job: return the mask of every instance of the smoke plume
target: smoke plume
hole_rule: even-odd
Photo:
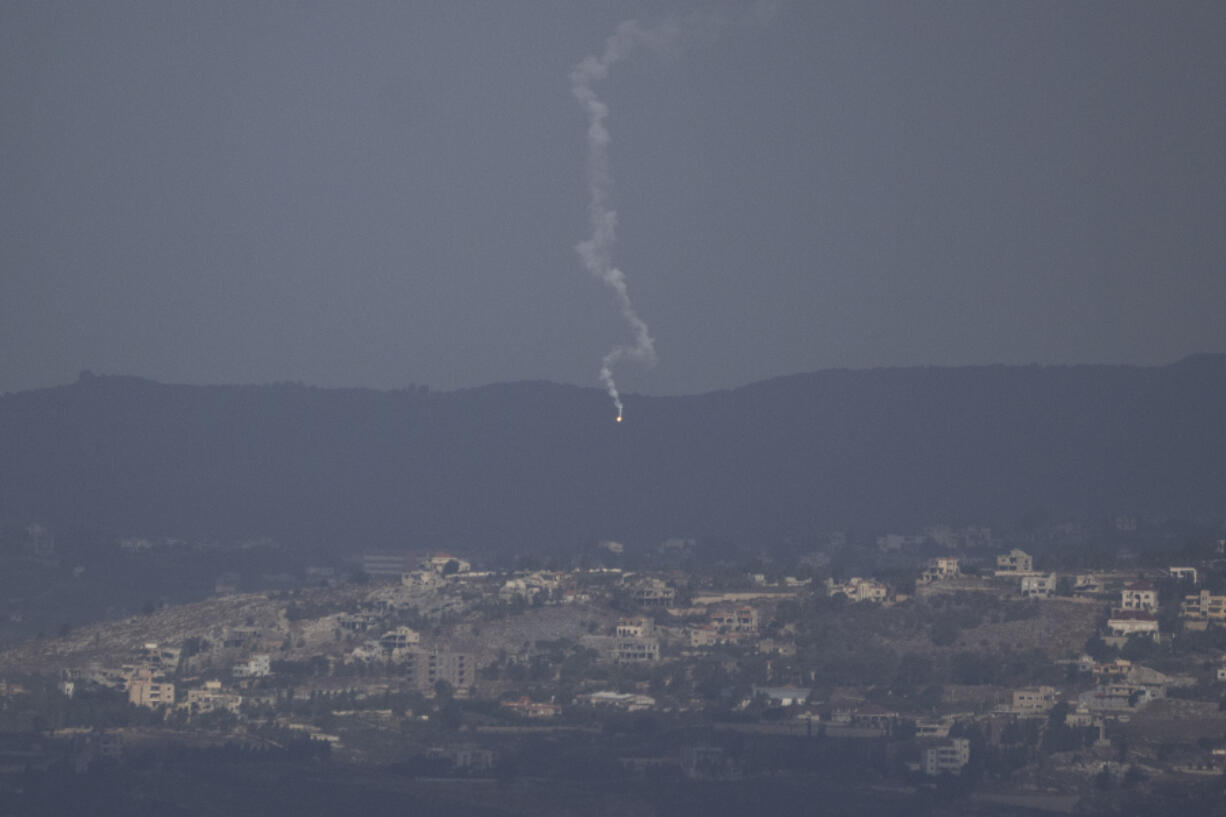
[[[619,421],[623,413],[623,405],[613,374],[614,365],[626,358],[650,367],[658,361],[649,328],[636,311],[630,299],[624,272],[614,264],[613,251],[615,243],[617,215],[610,202],[613,181],[608,152],[610,137],[606,124],[610,109],[597,95],[593,86],[608,76],[611,67],[640,48],[659,50],[669,47],[677,38],[679,29],[676,23],[668,23],[652,29],[644,29],[632,20],[621,23],[607,40],[602,54],[589,55],[574,67],[570,74],[572,91],[588,117],[587,143],[588,147],[587,170],[591,237],[578,243],[575,248],[587,270],[613,290],[619,311],[631,331],[631,342],[615,346],[603,357],[599,377],[615,405]]]

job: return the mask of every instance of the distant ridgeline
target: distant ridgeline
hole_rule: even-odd
[[[128,377],[84,376],[74,385],[0,396],[0,522],[93,526],[128,534],[268,535],[293,542],[351,547],[432,546],[511,551],[585,544],[604,538],[655,543],[670,536],[795,537],[851,526],[904,528],[939,522],[1010,523],[1032,513],[1079,516],[1153,512],[1186,516],[1226,514],[1226,355],[1199,355],[1169,366],[973,367],[825,371],[778,378],[733,390],[686,397],[627,397],[626,421],[618,425],[603,391],[539,382],[509,383],[453,392],[329,390],[293,385],[210,387],[167,385]]]

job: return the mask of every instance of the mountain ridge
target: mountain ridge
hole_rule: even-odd
[[[580,547],[602,538],[649,542],[672,536],[719,536],[744,540],[794,538],[850,526],[885,528],[960,521],[1000,525],[1034,512],[1085,516],[1126,512],[1210,515],[1226,511],[1226,355],[1206,353],[1154,368],[1122,365],[923,367],[822,371],[780,376],[736,388],[676,397],[627,394],[626,422],[618,424],[603,390],[541,381],[517,381],[444,392],[417,387],[395,390],[327,389],[297,384],[194,386],[86,372],[73,384],[0,396],[0,521],[100,526],[126,534],[263,535],[339,550],[424,546],[503,550]]]

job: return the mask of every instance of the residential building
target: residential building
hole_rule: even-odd
[[[361,567],[363,572],[373,578],[394,578],[399,579],[406,571],[408,563],[408,554],[404,552],[385,552],[381,553],[369,553],[361,555]]]
[[[1188,580],[1195,584],[1199,583],[1199,577],[1197,568],[1190,566],[1169,566],[1168,571],[1170,577],[1181,581]]]
[[[1057,577],[1055,573],[1044,575],[1040,574],[1023,576],[1020,580],[1020,594],[1023,598],[1032,599],[1046,599],[1051,597],[1055,592],[1057,584]]]
[[[886,585],[871,579],[865,579],[858,577],[853,577],[843,584],[836,583],[831,579],[827,579],[827,594],[832,597],[840,594],[855,602],[867,601],[879,603],[885,601],[888,595],[888,589]]]
[[[1141,610],[1118,610],[1108,619],[1107,628],[1112,636],[1126,637],[1138,634],[1151,635],[1156,641],[1159,635],[1159,623],[1153,615]]]
[[[631,593],[634,603],[640,606],[649,607],[672,607],[676,599],[676,590],[665,582],[655,578],[647,578],[637,582],[632,586]]]
[[[1103,591],[1103,587],[1102,580],[1097,576],[1093,574],[1077,574],[1074,579],[1074,586],[1073,590],[1076,595],[1082,596],[1097,595]]]
[[[1040,686],[1013,690],[1010,711],[1016,714],[1033,715],[1048,712],[1057,702],[1056,690],[1049,686]]]
[[[718,606],[711,609],[708,617],[709,623],[723,632],[741,634],[757,634],[759,627],[759,615],[757,609],[747,604],[733,607]]]
[[[173,705],[175,697],[175,684],[156,678],[149,668],[141,668],[129,679],[127,687],[129,702],[135,705],[151,708],[156,708],[166,705]]]
[[[206,681],[203,688],[192,689],[188,690],[185,706],[190,713],[201,714],[223,710],[238,713],[243,700],[241,695],[223,690],[221,682],[217,680]]]
[[[420,643],[420,634],[405,625],[384,633],[379,639],[379,644],[384,651],[389,653],[415,646]]]
[[[1147,581],[1139,581],[1128,585],[1121,592],[1121,598],[1120,609],[1125,610],[1154,612],[1158,607],[1157,589]]]
[[[997,573],[1024,573],[1033,571],[1033,558],[1023,550],[1013,549],[1007,554],[1001,554],[996,557]]]
[[[530,718],[549,718],[558,716],[561,712],[561,706],[551,702],[535,702],[525,696],[515,700],[502,701],[500,705],[504,708]]]
[[[1180,606],[1180,616],[1185,619],[1206,622],[1221,622],[1226,620],[1226,595],[1214,595],[1208,590],[1202,590],[1197,594],[1186,596]]]
[[[939,557],[929,561],[919,579],[920,583],[930,583],[955,578],[961,575],[959,563],[959,559],[955,557]]]
[[[636,638],[632,637],[624,638],[613,639],[612,656],[613,660],[618,663],[631,663],[652,662],[660,660],[660,647],[659,640],[655,638]]]
[[[787,707],[806,704],[811,693],[811,689],[793,686],[775,687],[766,687],[752,686],[752,692],[753,698],[761,695],[765,697],[770,705],[775,706]]]
[[[457,691],[467,691],[476,685],[476,663],[473,654],[447,651],[429,651],[418,648],[407,648],[403,653],[403,663],[408,683],[421,691],[432,691],[439,681],[444,681]]]
[[[653,619],[645,617],[621,618],[616,629],[616,634],[619,639],[640,639],[652,637],[655,631],[655,623]]]
[[[647,695],[628,693],[618,693],[611,691],[598,691],[576,696],[576,700],[596,706],[608,706],[629,711],[638,711],[650,709],[655,706],[655,699]]]
[[[465,573],[471,571],[471,563],[459,557],[443,552],[438,552],[427,555],[421,562],[421,569],[430,570],[440,574],[446,572],[449,564],[454,564],[454,573]]]
[[[232,673],[235,678],[249,678],[266,677],[271,674],[271,660],[269,654],[254,655],[247,661],[235,665],[232,669]]]
[[[970,743],[968,739],[962,738],[956,738],[940,745],[924,749],[922,756],[922,766],[924,774],[930,776],[937,776],[944,773],[959,775],[970,759]]]

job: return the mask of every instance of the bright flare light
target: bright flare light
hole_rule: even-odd
[[[616,418],[616,422],[621,423],[623,418],[621,414],[619,414]]]

